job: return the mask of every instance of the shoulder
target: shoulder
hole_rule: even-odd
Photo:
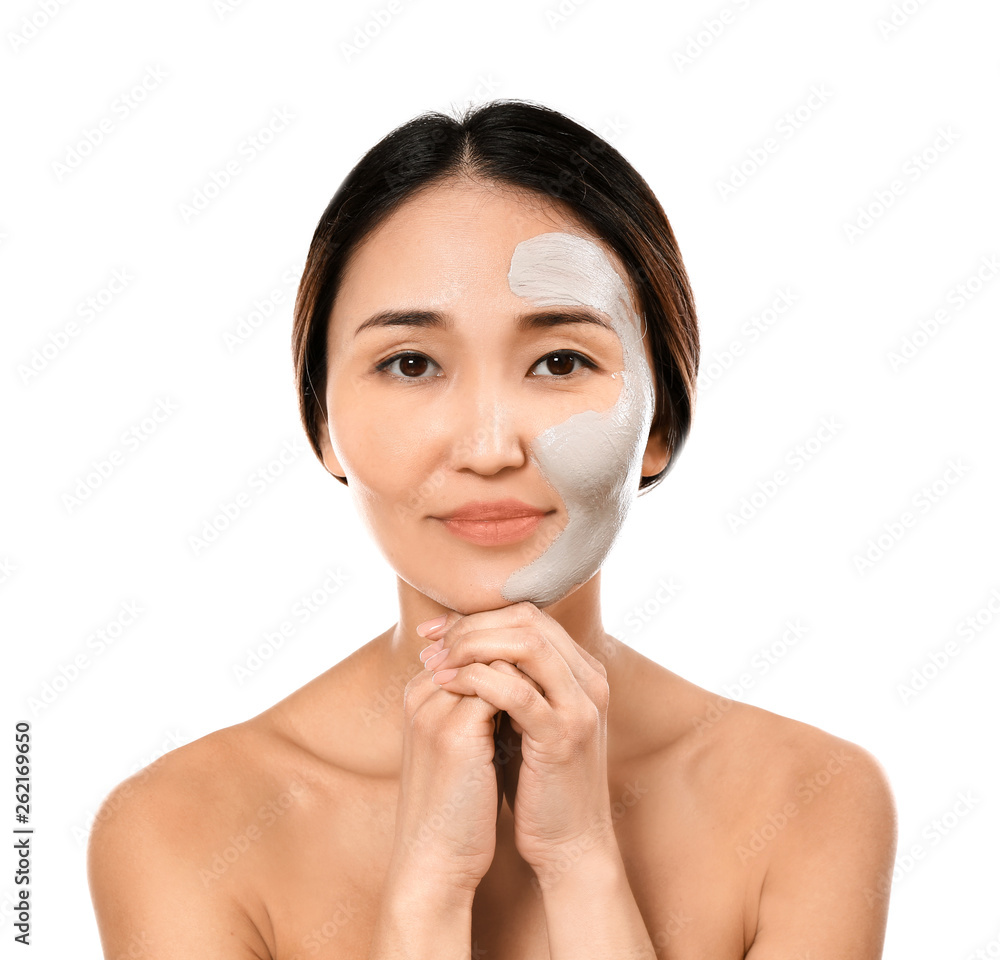
[[[895,807],[886,771],[876,758],[863,747],[809,724],[704,689],[622,645],[626,654],[619,667],[630,694],[619,727],[632,752],[646,757],[665,774],[681,782],[697,795],[699,804],[734,806],[750,815],[792,802],[799,812],[842,805],[874,815],[882,827],[895,825]]]
[[[894,803],[886,771],[867,749],[812,725],[711,692],[663,669],[658,700],[664,706],[657,712],[667,733],[657,751],[665,758],[678,762],[707,789],[712,785],[737,791],[729,796],[744,809],[794,803],[797,810],[841,804],[869,807],[868,813],[877,813],[882,824],[894,820]]]
[[[796,823],[820,842],[821,834],[877,842],[885,849],[887,840],[895,838],[896,814],[892,790],[885,769],[872,753],[859,745],[811,725],[746,704],[739,704],[735,711],[732,735],[721,747],[722,754],[735,764],[735,755],[742,755],[744,768],[758,778],[762,788],[754,793],[762,819],[757,834],[769,836],[786,828],[797,834]]]
[[[144,836],[165,836],[188,837],[200,840],[242,800],[241,788],[247,785],[246,779],[233,776],[244,765],[253,753],[244,724],[213,732],[167,753],[117,785],[105,799],[97,815],[91,835],[91,847],[123,831],[126,821],[133,827],[145,825]],[[200,811],[200,817],[191,818],[196,809]]]
[[[778,833],[800,825],[816,833],[836,829],[844,836],[852,833],[858,838],[868,835],[894,841],[896,825],[895,801],[886,771],[874,755],[861,746],[812,725],[751,705],[721,697],[688,683],[689,730],[680,740],[706,783],[725,784],[730,790],[729,798],[751,819],[742,826],[751,828],[746,837],[761,836],[775,840]]]
[[[269,956],[264,934],[251,917],[253,898],[251,877],[263,851],[264,821],[255,812],[269,802],[290,804],[309,789],[303,778],[287,777],[288,801],[279,795],[281,776],[265,773],[280,746],[251,723],[222,729],[166,754],[115,787],[105,799],[95,819],[88,846],[88,877],[105,953],[114,956],[141,948],[164,958],[201,953],[206,940],[224,936],[228,949],[217,956],[249,959]],[[137,945],[136,936],[148,941]]]
[[[732,701],[710,730],[701,730],[704,771],[715,779],[716,793],[734,828],[729,835],[735,859],[746,871],[750,913],[756,915],[754,948],[747,956],[763,960],[821,946],[834,954],[867,957],[880,956],[897,841],[897,811],[891,785],[883,765],[864,747],[818,728],[750,705]]]
[[[305,800],[323,784],[319,769],[299,746],[279,732],[263,714],[255,719],[216,731],[169,752],[116,786],[106,797],[96,817],[89,844],[90,856],[99,857],[104,847],[118,843],[143,843],[149,853],[155,847],[179,856],[186,853],[204,858],[205,844],[240,825],[247,818],[266,820],[267,816],[256,817],[262,806],[291,807],[290,798]]]

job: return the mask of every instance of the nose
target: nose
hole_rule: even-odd
[[[514,468],[523,466],[527,459],[525,444],[529,441],[523,436],[524,418],[519,415],[510,395],[511,385],[502,383],[491,383],[481,376],[465,390],[457,390],[454,398],[452,435],[449,462],[454,471],[468,470],[484,476],[491,476],[509,467]]]

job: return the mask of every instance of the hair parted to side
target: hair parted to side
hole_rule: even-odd
[[[551,108],[523,100],[502,99],[467,108],[457,119],[436,111],[426,112],[394,129],[363,156],[342,182],[317,224],[296,298],[292,336],[294,370],[301,418],[313,450],[322,461],[317,429],[325,416],[328,320],[348,261],[361,242],[413,193],[438,181],[464,175],[536,193],[561,204],[618,255],[627,270],[645,320],[651,346],[656,397],[652,429],[662,431],[671,455],[664,471],[641,479],[641,492],[658,484],[674,465],[691,429],[700,349],[694,298],[674,235],[664,210],[646,182],[618,151],[598,135]]]

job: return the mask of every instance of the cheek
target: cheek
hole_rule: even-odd
[[[352,476],[351,485],[381,490],[394,484],[402,486],[414,464],[416,453],[420,448],[421,438],[414,434],[413,417],[407,417],[405,410],[386,409],[385,399],[374,396],[371,392],[348,383],[335,389],[329,399],[328,429],[334,451],[344,470]]]
[[[583,411],[537,437],[533,448],[543,472],[567,503],[575,503],[593,510],[616,510],[622,497],[629,492],[632,469],[641,452],[639,426],[634,417],[622,416],[618,407],[609,412]]]

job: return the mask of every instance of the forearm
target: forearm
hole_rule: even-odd
[[[386,881],[368,960],[470,960],[471,924],[473,892],[444,891],[424,883],[412,882],[390,876]]]
[[[582,852],[581,856],[540,872],[536,877],[542,898],[547,927],[550,956],[554,960],[656,960],[656,953],[630,887],[618,847],[614,844],[613,849],[609,846]]]

